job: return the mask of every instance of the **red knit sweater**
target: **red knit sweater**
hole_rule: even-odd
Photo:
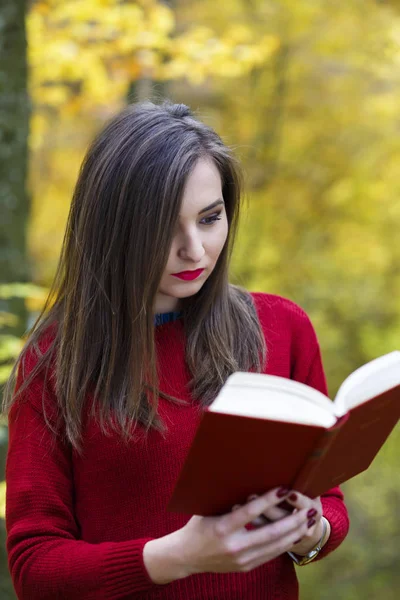
[[[116,434],[105,437],[91,419],[84,423],[84,454],[80,456],[61,440],[54,444],[44,421],[41,406],[42,380],[39,375],[22,399],[13,406],[9,420],[9,445],[6,468],[7,488],[6,509],[7,545],[10,572],[18,597],[25,600],[152,599],[294,600],[298,598],[298,585],[292,560],[285,554],[247,573],[198,574],[164,585],[152,584],[143,563],[143,548],[147,541],[167,534],[183,526],[190,517],[166,512],[166,506],[199,421],[199,412],[195,405],[178,406],[160,399],[160,412],[170,430],[165,438],[153,431],[127,446],[121,443]],[[294,304],[277,296],[253,294],[268,346],[268,373],[298,380],[327,393],[317,338],[306,314]],[[186,384],[189,376],[184,361],[184,334],[181,320],[156,327],[156,337],[160,370],[160,388],[167,393],[189,400]],[[348,531],[348,518],[341,491],[335,487],[322,497],[323,511],[333,527],[330,538],[319,557],[324,557],[341,543]],[[52,403],[51,392],[47,392],[46,402]]]

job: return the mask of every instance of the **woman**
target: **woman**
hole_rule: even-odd
[[[318,499],[309,499],[293,489],[273,489],[224,515],[213,517],[188,516],[166,512],[166,506],[200,419],[202,406],[209,405],[231,372],[253,370],[296,379],[327,393],[317,338],[306,314],[289,300],[266,294],[252,294],[228,283],[228,264],[238,218],[241,189],[240,171],[231,153],[215,132],[194,118],[187,107],[166,102],[159,106],[147,102],[128,107],[109,124],[89,148],[76,185],[59,265],[47,305],[39,317],[14,368],[13,375],[18,371],[16,392],[9,379],[3,408],[9,415],[9,447],[7,459],[7,545],[10,572],[19,599],[172,599],[217,598],[225,599],[299,598],[294,563],[323,557],[340,545],[348,530],[348,518],[340,488],[334,488]]]

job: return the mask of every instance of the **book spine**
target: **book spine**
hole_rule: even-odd
[[[306,462],[297,474],[291,487],[296,490],[307,495],[307,491],[313,480],[315,473],[319,470],[324,459],[345,421],[347,421],[348,415],[343,416],[345,417],[340,418],[336,424],[328,430],[324,431]]]

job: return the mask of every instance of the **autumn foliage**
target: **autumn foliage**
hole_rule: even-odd
[[[341,0],[332,3],[313,0],[230,0],[226,2],[191,0],[169,2],[101,0],[33,0],[26,21],[28,38],[29,88],[32,101],[29,184],[33,202],[28,222],[29,249],[33,262],[33,288],[19,288],[32,312],[39,308],[55,270],[73,186],[88,142],[105,121],[129,100],[167,96],[190,105],[232,145],[244,166],[247,184],[248,212],[242,224],[232,269],[232,279],[250,288],[288,296],[308,310],[319,335],[332,396],[343,378],[361,364],[385,352],[400,348],[400,197],[399,160],[400,15],[396,3],[371,0]],[[397,429],[370,470],[345,486],[352,517],[350,539],[329,559],[299,573],[306,599],[396,599],[400,585],[398,566],[400,479],[397,468],[400,439]],[[8,338],[8,358],[17,352],[20,342]]]

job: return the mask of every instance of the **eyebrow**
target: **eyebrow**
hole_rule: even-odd
[[[220,198],[208,206],[199,211],[199,215],[204,213],[220,205],[224,205],[224,200]]]

